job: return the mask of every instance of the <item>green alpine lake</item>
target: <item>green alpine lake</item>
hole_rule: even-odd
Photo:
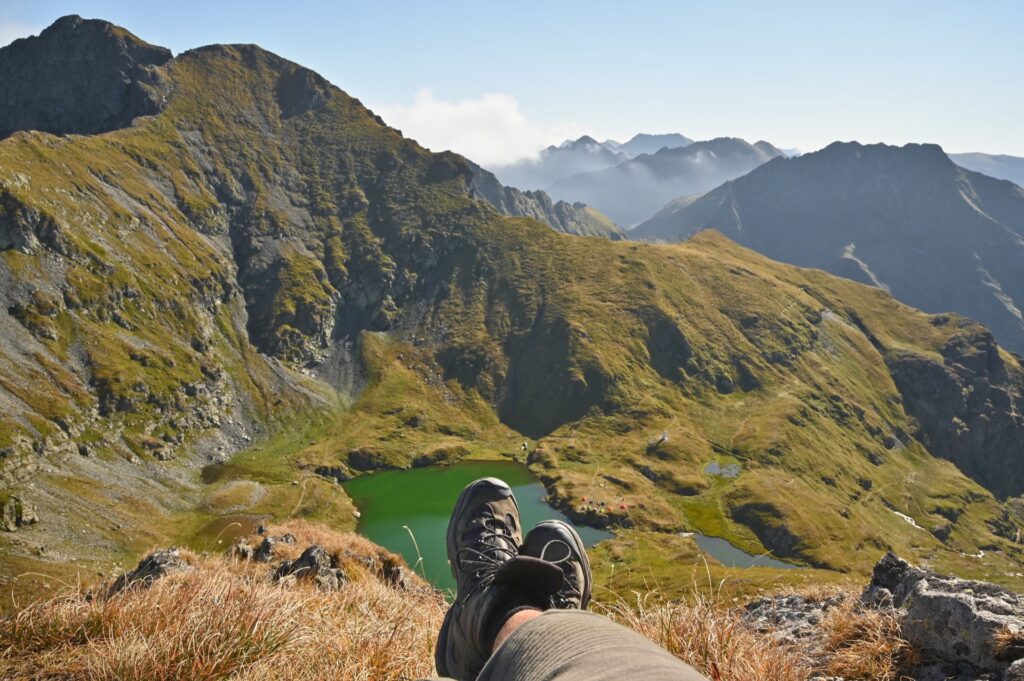
[[[439,588],[454,590],[455,584],[450,572],[446,555],[446,532],[449,518],[459,494],[466,485],[479,478],[491,476],[504,480],[513,490],[519,506],[523,526],[526,530],[542,520],[559,519],[570,522],[566,516],[548,505],[546,491],[525,465],[511,461],[483,460],[468,460],[449,466],[433,466],[403,470],[384,471],[363,476],[344,483],[344,488],[361,512],[357,531],[371,540],[403,556],[409,565]],[[574,525],[588,547],[613,536],[609,532],[586,526]]]

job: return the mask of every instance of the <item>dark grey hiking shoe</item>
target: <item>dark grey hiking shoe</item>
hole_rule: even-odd
[[[435,652],[435,665],[440,675],[468,681],[476,678],[489,657],[497,631],[511,613],[522,608],[544,609],[549,606],[551,597],[562,587],[563,575],[559,567],[535,558],[518,555],[522,537],[518,506],[510,487],[497,478],[485,478],[469,484],[460,495],[450,520],[447,535],[447,550],[452,572],[457,584],[457,594],[443,621]]]
[[[559,566],[564,574],[563,588],[552,597],[553,607],[560,609],[586,609],[591,598],[592,576],[589,561],[582,539],[572,526],[560,520],[548,520],[540,523],[527,534],[521,549],[521,554],[547,561]]]

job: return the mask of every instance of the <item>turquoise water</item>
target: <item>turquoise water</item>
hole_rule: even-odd
[[[569,522],[568,518],[548,505],[545,490],[524,465],[510,461],[473,461],[462,462],[446,467],[437,466],[373,473],[347,482],[342,485],[361,513],[357,531],[371,540],[403,556],[409,565],[440,589],[454,589],[455,585],[446,558],[446,532],[450,514],[461,490],[469,483],[479,478],[491,476],[500,478],[512,487],[519,505],[523,527],[528,529],[542,520],[557,519]],[[590,527],[575,525],[587,547],[613,536],[609,532]]]
[[[694,533],[694,538],[700,549],[713,557],[723,565],[729,567],[743,568],[756,567],[769,567],[783,569],[794,569],[800,567],[777,560],[766,555],[752,555],[734,546],[724,539],[708,536],[698,533]]]

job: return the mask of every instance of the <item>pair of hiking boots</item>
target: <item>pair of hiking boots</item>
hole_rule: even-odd
[[[497,633],[510,616],[521,610],[586,609],[589,602],[592,582],[589,563],[582,540],[570,525],[557,520],[543,521],[523,537],[518,506],[511,488],[498,478],[484,478],[467,485],[458,499],[447,529],[447,552],[457,589],[457,595],[442,624],[435,653],[435,666],[440,674],[465,681],[475,679],[490,656]]]

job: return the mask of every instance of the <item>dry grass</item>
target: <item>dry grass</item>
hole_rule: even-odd
[[[409,589],[401,590],[380,579],[378,567],[395,557],[361,537],[295,521],[272,528],[272,534],[292,533],[298,538],[294,545],[277,545],[278,559],[294,558],[310,543],[322,544],[345,570],[350,581],[340,592],[324,593],[307,583],[275,584],[268,578],[272,566],[182,552],[197,570],[165,576],[148,588],[132,588],[109,597],[103,589],[77,588],[25,607],[17,615],[0,621],[0,678],[21,679],[201,680],[324,679],[358,681],[425,678],[433,675],[433,647],[446,605],[440,596],[412,576]],[[848,605],[836,608],[822,625],[823,637],[816,648],[780,645],[772,636],[747,628],[738,613],[712,594],[682,603],[665,602],[650,594],[632,599],[608,598],[593,608],[646,636],[716,681],[804,681],[823,672],[851,679],[896,680],[898,667],[910,658],[892,620]]]
[[[163,577],[147,589],[130,589],[111,597],[93,597],[87,590],[76,590],[30,606],[0,624],[0,678],[168,680],[181,679],[336,679],[351,681],[421,678],[433,674],[433,643],[445,609],[444,600],[429,589],[415,587],[405,591],[392,588],[357,560],[388,555],[364,539],[296,522],[273,528],[275,533],[291,531],[299,541],[281,552],[291,558],[311,542],[319,542],[333,553],[339,553],[352,584],[336,593],[322,593],[310,585],[277,586],[268,579],[269,566],[185,554],[199,570]]]
[[[638,596],[634,602],[619,600],[610,605],[594,607],[597,612],[603,611],[613,619],[649,638],[715,681],[803,681],[810,678],[811,667],[799,650],[778,645],[772,637],[755,632],[745,626],[737,613],[721,606],[711,598],[698,597],[691,603],[655,603],[653,599]]]
[[[901,637],[899,622],[894,613],[860,608],[854,599],[849,599],[830,611],[821,624],[824,637],[821,648],[824,670],[830,675],[852,680],[883,681],[893,681],[903,678],[902,671],[912,667],[918,662],[916,651]]]
[[[1015,660],[1024,655],[1024,630],[1016,629],[1004,628],[996,632],[993,638],[993,649],[996,655],[999,659],[1010,660]]]

